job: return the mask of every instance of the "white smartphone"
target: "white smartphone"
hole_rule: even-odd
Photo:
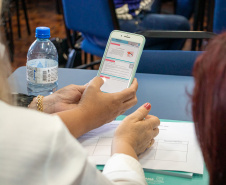
[[[108,40],[103,57],[101,63],[97,76],[100,76],[104,80],[104,84],[101,88],[101,91],[109,93],[113,93],[122,91],[130,86],[134,78],[137,68],[143,49],[145,42],[145,38],[141,35],[115,30],[111,32]]]

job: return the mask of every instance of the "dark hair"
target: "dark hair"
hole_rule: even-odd
[[[205,52],[200,56],[197,59],[194,66],[193,73],[195,80],[195,84],[194,91],[192,97],[192,105],[193,119],[195,124],[196,132],[202,151],[207,168],[209,173],[210,179],[210,185],[221,185],[226,184],[226,32],[216,37],[211,41],[207,47]]]

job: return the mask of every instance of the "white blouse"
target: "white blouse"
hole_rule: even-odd
[[[108,185],[112,184],[123,185],[141,185],[146,184],[143,169],[137,160],[125,154],[116,154],[111,157],[107,163],[102,173],[96,169],[94,165],[91,164],[87,158],[87,154],[79,143],[70,133],[59,117],[38,112],[39,111],[30,110],[23,108],[11,106],[1,101],[0,102],[0,185],[38,185],[42,184],[65,185]]]

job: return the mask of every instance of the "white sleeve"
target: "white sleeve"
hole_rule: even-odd
[[[62,123],[58,127],[55,133],[50,150],[49,154],[49,158],[46,167],[46,184],[63,185],[103,185],[112,185],[112,182],[102,175],[101,172],[96,169],[88,160],[87,155],[85,151],[75,138],[71,135],[66,127]]]
[[[116,185],[132,184],[141,185],[146,184],[144,174],[142,169],[138,161],[131,157],[123,154],[118,154],[113,156],[107,163],[103,174],[92,165],[89,161],[86,153],[82,147],[77,141],[69,132],[66,127],[62,124],[57,130],[55,135],[53,139],[48,161],[46,167],[46,178],[47,184],[62,185],[70,184],[83,185],[109,185],[118,184]]]
[[[141,184],[144,180],[143,172],[137,161],[130,157],[122,154],[114,155],[108,162],[104,170],[104,175],[96,169],[96,167],[89,162],[85,151],[78,141],[70,134],[67,128],[63,123],[58,116],[52,116],[38,112],[21,108],[10,106],[0,101],[0,184],[9,185],[26,185],[30,184],[35,185],[45,184],[50,185],[111,185],[115,184],[119,185],[128,184]]]
[[[130,156],[123,154],[114,154],[108,161],[104,168],[103,173],[106,177],[112,181],[117,182],[117,184],[130,185],[140,185],[147,184],[145,180],[145,178],[143,170],[140,164],[137,160]]]

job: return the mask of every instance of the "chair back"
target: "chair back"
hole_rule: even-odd
[[[198,55],[199,55],[203,52],[199,51],[178,51],[150,50],[144,50],[141,57],[138,67],[137,72],[140,73],[162,74],[169,75],[190,76],[192,76],[192,72],[194,63]]]
[[[226,31],[226,23],[225,19],[226,15],[226,1],[224,0],[215,0],[214,16],[213,25],[213,32],[218,34],[224,31]]]
[[[118,29],[118,22],[114,22],[116,18],[113,0],[62,0],[63,8],[65,23],[67,28],[72,30],[81,32],[85,35],[95,36],[102,39],[108,39],[110,32],[115,29]]]
[[[176,9],[175,13],[178,15],[181,15],[187,18],[187,19],[191,19],[190,18],[192,15],[194,11],[195,4],[195,0],[174,0],[176,5]]]

